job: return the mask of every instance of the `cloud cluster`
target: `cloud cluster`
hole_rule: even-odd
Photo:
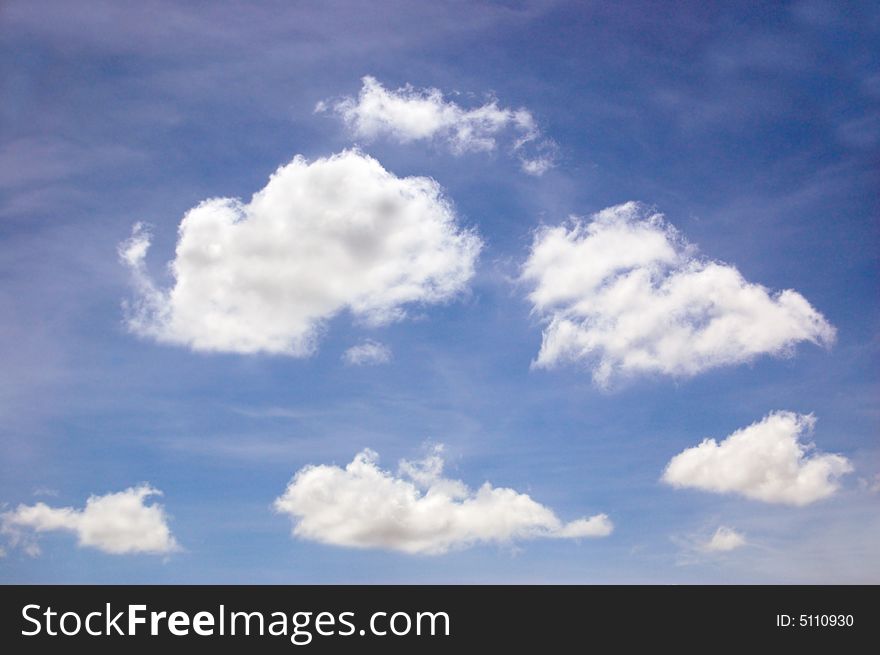
[[[180,548],[171,533],[164,508],[158,504],[144,504],[147,498],[162,494],[148,485],[142,485],[102,496],[90,496],[82,510],[70,507],[53,508],[41,502],[31,505],[20,505],[14,510],[0,514],[0,528],[13,544],[21,546],[31,555],[39,554],[39,548],[32,537],[33,533],[64,531],[76,534],[80,546],[92,547],[110,554],[146,553],[151,554],[168,554]]]
[[[563,538],[602,537],[611,534],[613,526],[607,515],[601,514],[564,523],[549,508],[510,488],[496,488],[487,482],[475,491],[460,481],[442,477],[444,460],[438,447],[425,459],[415,462],[401,461],[397,476],[378,467],[378,455],[370,450],[361,451],[345,468],[327,465],[307,466],[296,473],[285,491],[275,502],[276,511],[289,515],[294,522],[293,535],[324,543],[357,548],[380,548],[412,553],[435,555],[481,543],[503,543],[537,537]]]
[[[189,211],[181,221],[175,257],[170,267],[174,280],[170,289],[159,288],[149,276],[144,263],[151,237],[142,225],[137,225],[131,238],[120,247],[121,260],[133,270],[138,296],[126,308],[128,327],[137,334],[203,351],[282,354],[300,357],[313,353],[323,322],[345,310],[367,324],[378,325],[401,319],[410,303],[435,303],[451,299],[465,289],[482,244],[476,233],[458,227],[456,213],[435,181],[422,177],[397,178],[369,156],[351,150],[310,162],[299,156],[273,173],[267,185],[246,202],[230,198],[210,198]]]
[[[512,109],[500,107],[496,99],[473,109],[464,109],[456,103],[445,99],[443,93],[437,88],[416,89],[409,85],[395,90],[389,90],[373,77],[365,76],[362,80],[362,87],[357,98],[347,97],[332,103],[319,102],[315,110],[321,112],[330,108],[340,116],[354,135],[366,139],[388,136],[402,143],[422,140],[443,142],[456,154],[472,151],[490,151],[495,149],[499,137],[506,133],[512,135],[511,149],[519,157],[523,171],[533,175],[540,175],[553,167],[556,147],[552,141],[542,137],[533,115],[526,108]]]
[[[814,416],[778,411],[770,414],[754,424],[735,432],[720,442],[710,438],[704,440],[697,446],[686,449],[671,459],[662,476],[662,481],[675,487],[687,487],[718,493],[734,493],[765,502],[803,506],[830,496],[838,490],[838,477],[852,471],[852,466],[847,458],[837,454],[811,453],[814,445],[802,443],[801,436],[811,433],[815,423]]]
[[[593,380],[600,386],[607,386],[614,378],[642,374],[691,376],[712,368],[746,362],[762,354],[785,355],[800,341],[829,345],[835,340],[835,329],[800,294],[792,290],[771,293],[765,287],[746,281],[734,266],[699,258],[695,247],[685,241],[660,214],[649,212],[639,203],[631,202],[605,209],[585,221],[574,217],[569,224],[538,230],[521,275],[524,282],[532,286],[529,296],[535,312],[546,321],[542,345],[534,366],[551,367],[564,362],[588,362],[593,365]]]
[[[743,534],[731,528],[724,526],[719,526],[710,539],[702,545],[701,549],[707,552],[728,552],[744,546],[747,542]]]
[[[366,339],[360,343],[347,349],[342,356],[343,361],[347,364],[357,366],[385,364],[391,360],[392,354],[389,347],[379,342],[370,339]]]

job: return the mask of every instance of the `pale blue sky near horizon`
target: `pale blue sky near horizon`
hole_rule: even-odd
[[[516,583],[703,583],[880,582],[880,445],[880,309],[877,302],[880,277],[880,12],[874,2],[677,3],[659,11],[654,3],[500,2],[326,2],[322,3],[12,2],[0,7],[0,505],[82,506],[87,498],[147,482],[159,489],[181,551],[167,556],[113,555],[77,545],[71,533],[41,534],[39,557],[3,545],[0,581],[8,583]],[[449,303],[420,307],[418,319],[369,329],[344,312],[328,322],[314,356],[207,354],[138,337],[125,329],[121,304],[133,291],[116,251],[136,221],[150,222],[155,237],[146,264],[165,283],[183,213],[209,197],[249,197],[292,157],[322,158],[355,145],[397,176],[431,176],[445,189],[463,225],[476,228],[485,243],[468,293]],[[516,278],[537,228],[635,199],[663,213],[705,257],[735,265],[748,281],[801,293],[838,331],[832,348],[801,343],[791,358],[764,357],[686,377],[647,376],[600,390],[582,365],[533,370],[542,328]],[[309,464],[345,464],[364,447],[374,449],[389,470],[437,441],[446,444],[447,475],[475,488],[486,481],[528,494],[567,521],[605,511],[614,521],[614,534],[602,539],[518,540],[509,545],[482,545],[433,556],[325,545],[292,537],[290,520],[271,509],[294,472]],[[815,415],[817,449],[846,456],[854,467],[834,496],[802,508],[664,486],[659,479],[669,458],[707,437],[722,438],[778,409]],[[526,175],[505,151],[454,154],[435,144],[356,139],[334,116],[313,111],[318,101],[356,95],[366,74],[388,87],[436,87],[466,107],[495,96],[502,107],[527,107],[558,148],[556,166],[540,177]],[[340,360],[343,351],[367,337],[389,345],[394,356],[384,365],[352,367]],[[744,532],[749,544],[727,553],[704,553],[692,547],[721,524]]]

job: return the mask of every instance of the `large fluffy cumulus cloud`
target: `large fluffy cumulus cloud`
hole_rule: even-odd
[[[852,470],[850,462],[842,455],[811,452],[813,445],[801,442],[801,437],[811,432],[815,423],[814,416],[781,411],[771,413],[760,421],[735,432],[720,442],[709,438],[671,458],[661,479],[674,487],[689,487],[717,493],[734,493],[765,502],[803,506],[830,496],[839,488],[838,478]]]
[[[54,531],[66,531],[76,535],[80,546],[92,547],[110,554],[168,554],[180,548],[171,533],[164,508],[158,504],[145,504],[148,498],[162,493],[147,485],[141,485],[123,491],[99,496],[94,495],[89,497],[83,509],[68,507],[51,507],[41,502],[31,505],[19,505],[16,509],[0,515],[0,527],[14,544],[23,546],[29,554],[37,554],[40,550],[31,536],[35,533]]]
[[[538,230],[522,272],[522,280],[531,286],[529,297],[536,313],[546,321],[542,345],[534,365],[547,368],[566,361],[589,362],[593,367],[593,381],[604,387],[616,377],[643,374],[690,376],[712,368],[746,362],[762,354],[785,355],[801,340],[829,346],[835,340],[835,328],[795,290],[772,292],[762,286],[746,281],[734,266],[700,258],[692,245],[686,242],[660,214],[650,212],[638,203],[632,202],[605,209],[587,220],[573,218],[569,224]]]
[[[436,555],[481,543],[510,541],[537,537],[570,538],[607,536],[614,529],[607,515],[601,514],[564,523],[549,508],[510,488],[497,488],[486,482],[477,490],[470,489],[463,482],[442,477],[443,461],[440,449],[419,462],[401,462],[397,476],[380,468],[376,453],[364,449],[344,468],[326,465],[308,466],[297,472],[285,491],[275,502],[275,509],[293,518],[295,536],[334,545],[361,548],[381,548],[413,553]]]
[[[313,351],[323,322],[346,309],[364,323],[375,325],[402,319],[409,304],[447,301],[463,290],[471,277],[482,242],[474,232],[459,228],[455,211],[435,181],[422,177],[397,178],[369,156],[351,150],[310,162],[300,156],[278,169],[248,203],[232,198],[210,198],[186,213],[180,225],[175,257],[170,266],[174,284],[166,290],[155,284],[146,271],[145,259],[151,235],[140,224],[120,250],[121,258],[133,271],[139,294],[127,309],[128,326],[135,332],[161,341],[189,346],[196,350],[247,353],[263,352],[305,357]]]
[[[417,141],[439,141],[448,145],[452,152],[459,154],[470,151],[490,151],[495,149],[499,139],[505,132],[511,135],[511,149],[519,158],[523,172],[538,176],[553,167],[556,147],[551,140],[543,138],[532,113],[523,108],[515,109],[500,107],[495,100],[467,110],[454,102],[445,99],[443,93],[437,88],[417,89],[410,85],[394,90],[387,89],[374,77],[366,76],[362,79],[362,87],[357,98],[347,97],[329,104],[325,102],[318,103],[315,111],[324,111],[330,108],[340,116],[354,135],[366,139],[388,136],[402,143]]]

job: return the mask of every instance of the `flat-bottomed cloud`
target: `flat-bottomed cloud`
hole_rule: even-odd
[[[246,203],[230,198],[207,199],[186,214],[180,225],[175,257],[170,266],[174,281],[170,289],[159,288],[147,274],[145,259],[151,238],[143,226],[137,224],[133,236],[119,248],[122,260],[132,269],[138,293],[135,301],[127,305],[127,324],[134,333],[202,351],[281,354],[303,358],[313,352],[324,321],[346,310],[365,324],[378,325],[404,318],[408,304],[446,302],[467,288],[482,242],[474,232],[458,227],[456,213],[436,182],[424,177],[397,178],[369,156],[352,150],[310,162],[299,156],[273,174],[267,185]]]
[[[853,470],[849,460],[841,455],[812,452],[814,445],[801,442],[801,437],[812,432],[815,422],[814,416],[778,411],[747,427],[733,433],[721,442],[708,438],[695,447],[688,448],[671,459],[662,476],[662,481],[675,487],[688,487],[716,493],[735,493],[758,501],[803,506],[833,495],[839,487],[838,478]]]
[[[728,552],[745,546],[747,542],[744,535],[734,529],[724,526],[719,526],[713,534],[711,538],[703,544],[701,549],[707,552]]]
[[[342,359],[346,364],[355,366],[376,365],[388,363],[392,357],[392,353],[389,347],[372,339],[367,339],[347,349],[343,354]]]
[[[357,548],[381,548],[415,554],[436,555],[482,543],[502,543],[538,537],[559,538],[604,537],[612,532],[613,526],[607,515],[601,514],[564,523],[549,509],[524,494],[508,488],[497,488],[486,482],[476,492],[460,481],[442,477],[443,461],[440,448],[418,463],[402,461],[397,476],[378,467],[378,454],[369,450],[362,451],[344,468],[326,465],[308,466],[297,472],[285,491],[275,502],[276,511],[289,515],[294,522],[293,535],[324,543]]]
[[[520,278],[532,287],[529,297],[535,313],[544,319],[543,341],[534,366],[549,368],[568,361],[591,364],[596,385],[607,386],[616,378],[646,374],[691,376],[716,367],[743,363],[761,355],[789,355],[798,342],[806,341],[827,346],[834,342],[836,329],[795,290],[772,292],[762,286],[746,281],[734,266],[697,257],[696,248],[685,241],[661,214],[651,213],[639,203],[631,202],[605,209],[586,221],[573,217],[570,224],[538,230]]]
[[[76,534],[80,546],[92,547],[110,554],[167,554],[180,549],[171,533],[164,508],[158,504],[145,504],[146,499],[162,493],[146,484],[121,491],[100,496],[93,495],[89,497],[83,509],[68,507],[55,508],[41,502],[31,505],[19,505],[15,510],[0,514],[0,528],[14,544],[21,544],[32,556],[40,552],[36,543],[29,534],[53,531],[64,531]]]

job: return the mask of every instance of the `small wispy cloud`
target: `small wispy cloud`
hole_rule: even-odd
[[[543,136],[532,113],[524,108],[513,109],[502,107],[495,98],[480,106],[467,109],[444,97],[443,92],[436,88],[418,89],[410,85],[394,90],[387,89],[374,77],[366,76],[362,78],[362,87],[356,99],[350,96],[334,101],[320,101],[314,109],[319,113],[330,110],[339,115],[354,135],[366,139],[389,137],[403,143],[415,141],[431,141],[444,143],[454,154],[494,150],[503,134],[510,134],[510,151],[519,158],[522,170],[531,175],[540,176],[554,166],[557,149],[555,142]]]
[[[347,349],[341,357],[346,364],[358,366],[383,364],[389,362],[392,357],[391,349],[387,346],[379,342],[368,339],[360,343]]]
[[[671,542],[677,546],[675,561],[678,566],[704,565],[708,563],[729,563],[731,553],[752,545],[741,531],[725,525],[719,525],[713,529],[705,526],[701,529],[685,534],[671,535]]]
[[[880,472],[869,478],[859,478],[859,487],[863,490],[873,494],[880,494]]]
[[[734,529],[724,526],[719,526],[710,538],[702,544],[701,549],[706,552],[728,552],[744,546],[747,544],[745,536]]]

